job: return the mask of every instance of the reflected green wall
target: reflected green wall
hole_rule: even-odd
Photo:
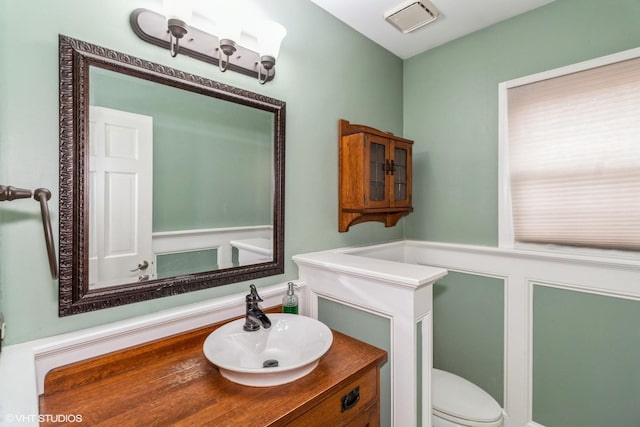
[[[201,250],[185,252],[158,255],[156,260],[157,278],[164,278],[190,274],[215,270],[218,268],[217,259],[218,252],[215,248],[208,250]]]
[[[90,104],[153,117],[153,232],[273,224],[272,216],[273,208],[273,155],[274,114],[265,111],[162,85],[91,66],[89,87]]]

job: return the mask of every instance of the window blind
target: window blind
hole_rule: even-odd
[[[514,239],[518,242],[547,243],[575,246],[632,250],[640,250],[640,57],[511,88],[507,92],[508,114],[508,146]]]

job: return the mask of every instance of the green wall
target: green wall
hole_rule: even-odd
[[[323,298],[318,298],[318,319],[329,327],[347,335],[356,337],[360,340],[384,350],[390,355],[391,345],[391,327],[389,319],[384,318],[362,310],[358,310]],[[391,376],[390,363],[388,359],[382,366],[380,372],[381,379],[380,394],[381,406],[380,410],[381,426],[388,427],[392,425],[390,405],[391,393]]]
[[[498,244],[498,86],[500,82],[637,47],[640,43],[640,0],[635,0],[557,0],[552,3],[406,60],[404,64],[404,136],[415,140],[413,197],[415,210],[405,221],[405,238],[493,246]],[[637,396],[640,379],[636,355],[640,353],[638,334],[638,302],[536,287],[534,298],[534,420],[548,427],[639,425],[637,406],[629,402],[629,396]],[[504,313],[503,299],[496,293],[496,286],[482,276],[451,274],[434,286],[434,365],[454,371],[482,386],[500,402],[503,398],[499,374],[503,367],[502,355],[479,343],[496,343],[503,339],[502,322],[493,315],[476,326],[471,318],[481,300],[482,313]],[[606,416],[617,409],[621,412],[612,421]],[[482,357],[469,360],[478,348]],[[473,349],[471,355],[460,350],[466,346]]]
[[[136,7],[159,8],[160,1],[39,0],[4,1],[0,2],[0,172],[1,184],[30,188],[47,187],[54,193],[50,205],[54,223],[54,236],[58,234],[58,34],[62,34],[282,100],[287,103],[286,133],[285,232],[285,274],[255,281],[257,287],[297,278],[297,270],[290,258],[293,254],[402,238],[402,227],[386,228],[380,223],[360,224],[347,233],[337,232],[337,126],[340,118],[363,123],[398,134],[402,134],[402,61],[308,1],[292,0],[236,0],[236,4],[247,14],[259,14],[282,23],[288,32],[281,49],[275,80],[263,86],[254,79],[232,72],[221,73],[215,66],[180,55],[172,59],[168,52],[138,39],[129,27],[129,14]],[[25,200],[1,204],[0,211],[0,307],[7,321],[7,345],[93,326],[242,291],[249,287],[246,282],[58,319],[57,282],[50,279],[38,204]]]
[[[434,298],[433,319],[434,326],[433,345],[433,367],[454,373],[473,382],[493,396],[500,405],[504,405],[504,299],[505,291],[504,280],[450,271],[445,277],[436,282],[433,291]]]
[[[402,226],[386,229],[379,223],[363,223],[342,234],[337,232],[337,119],[342,118],[369,125],[414,139],[414,212],[403,221],[406,238],[496,246],[498,237],[497,208],[498,82],[636,47],[640,42],[640,0],[560,0],[402,62],[306,0],[247,0],[245,10],[261,11],[284,24],[288,32],[282,47],[276,80],[263,86],[248,77],[228,72],[223,74],[214,67],[182,56],[172,59],[165,51],[141,41],[129,30],[128,15],[134,7],[159,6],[153,1],[42,0],[0,1],[0,183],[33,189],[42,186],[52,189],[51,213],[57,218],[58,102],[57,37],[60,33],[287,101],[286,260],[296,253],[403,238]],[[8,320],[6,345],[118,320],[240,291],[249,285],[243,283],[59,319],[57,315],[57,284],[49,278],[38,208],[34,202],[18,201],[0,206],[0,308]],[[621,351],[624,341],[618,337],[636,337],[627,354],[638,354],[637,302],[536,288],[534,309],[534,419],[549,426],[566,426],[554,407],[540,395],[550,388],[555,370],[584,361],[592,366],[607,360],[606,372],[621,376],[633,368],[626,356],[609,352],[601,335],[589,335],[594,327],[603,327]],[[474,298],[444,298],[465,286],[492,291],[496,284],[474,276],[454,275],[434,288],[435,366],[445,366],[456,350],[446,331],[464,330],[464,321],[443,316],[446,311],[474,309]],[[563,385],[584,407],[597,404],[601,396],[580,394],[584,388],[598,388],[593,376],[585,387],[576,372]],[[482,370],[496,371],[495,360],[474,361],[467,375],[484,385],[500,401],[494,373],[482,380]],[[575,352],[568,358],[561,354],[565,332],[580,337],[579,344],[598,351],[587,359]],[[594,303],[589,297],[606,298],[606,322],[590,323],[588,314]],[[350,323],[339,320],[346,315],[324,305],[321,316],[339,329]],[[255,281],[260,286],[297,277],[294,264],[287,260],[284,275]],[[477,340],[493,339],[503,331],[496,318]],[[497,297],[483,303],[488,311],[502,312],[503,301]],[[638,391],[615,389],[611,398],[623,400]],[[544,361],[544,346],[553,344],[557,357]],[[553,318],[566,329],[554,331],[543,325]],[[553,306],[555,298],[566,298],[564,307]]]
[[[548,427],[640,426],[640,413],[638,406],[640,391],[640,302],[541,286],[533,286],[533,420]]]
[[[500,82],[636,47],[640,44],[640,0],[613,0],[605,2],[594,0],[557,0],[547,5],[439,47],[404,61],[404,136],[417,141],[414,147],[414,165],[415,183],[413,187],[414,213],[405,220],[406,238],[496,246],[498,239],[498,87]]]

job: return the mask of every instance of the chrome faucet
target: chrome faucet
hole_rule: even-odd
[[[255,331],[259,330],[261,325],[265,329],[271,328],[271,321],[259,307],[258,303],[263,301],[258,294],[255,285],[251,284],[250,289],[251,293],[246,296],[246,320],[243,329],[246,331]]]

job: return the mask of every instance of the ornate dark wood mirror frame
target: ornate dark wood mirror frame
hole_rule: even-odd
[[[60,205],[59,250],[60,271],[59,288],[59,317],[101,309],[243,281],[284,273],[284,210],[285,102],[234,87],[115,51],[61,35],[59,40],[60,140],[59,201]],[[274,117],[273,250],[273,260],[269,262],[97,289],[89,289],[88,254],[89,232],[88,215],[88,140],[89,66],[99,67],[120,73],[273,113]]]

